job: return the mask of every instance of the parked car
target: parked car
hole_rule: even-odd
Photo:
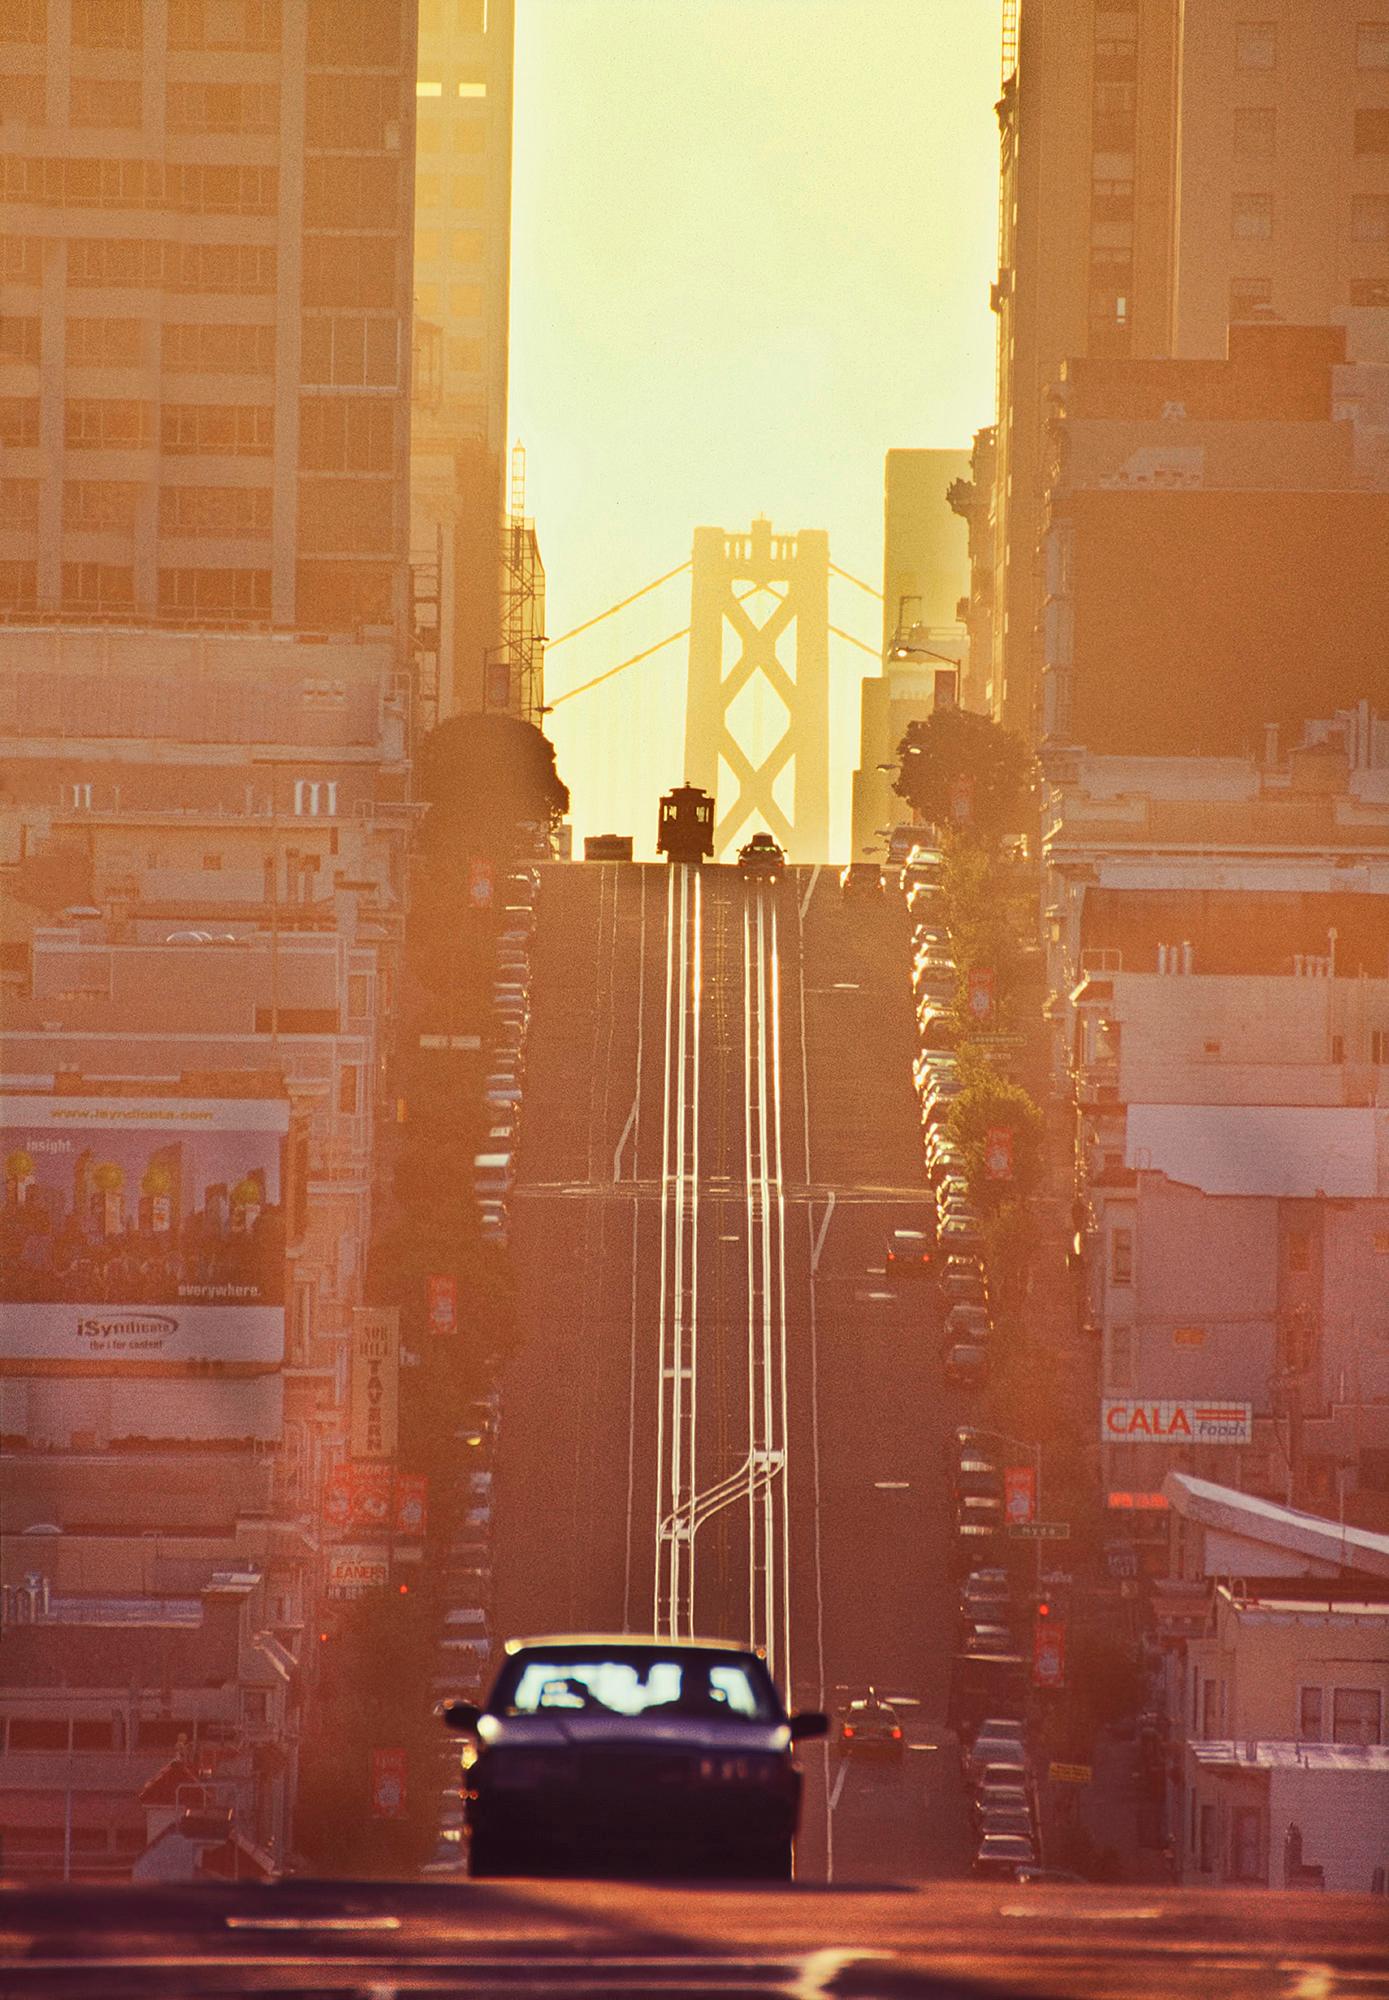
[[[478,1876],[619,1869],[623,1872],[695,1873],[781,1880],[789,1879],[802,1782],[792,1746],[828,1731],[824,1714],[787,1715],[762,1659],[751,1652],[714,1642],[592,1637],[513,1640],[485,1703],[454,1702],[441,1711],[446,1726],[471,1738],[464,1764],[469,1873]]]
[[[1021,1810],[1031,1814],[1031,1796],[1026,1784],[1018,1782],[976,1786],[972,1798],[973,1819],[977,1828],[987,1812],[1002,1810]]]
[[[982,1224],[978,1218],[956,1215],[947,1218],[940,1226],[938,1239],[941,1250],[947,1255],[981,1249],[983,1242]]]
[[[957,1499],[968,1497],[987,1497],[1001,1502],[1003,1494],[1002,1472],[990,1462],[971,1457],[959,1460],[952,1481],[952,1490]]]
[[[973,1306],[969,1300],[961,1300],[960,1306],[952,1306],[945,1316],[945,1331],[952,1340],[987,1340],[992,1329],[987,1306]]]
[[[839,881],[841,896],[846,900],[880,901],[884,893],[885,885],[882,868],[877,862],[851,862],[840,872]]]
[[[978,1831],[981,1839],[993,1835],[1008,1835],[1030,1840],[1034,1838],[1035,1830],[1031,1813],[1024,1808],[1016,1807],[1003,1808],[993,1807],[982,1813],[978,1823]]]
[[[941,1289],[946,1299],[952,1303],[962,1301],[984,1303],[987,1297],[987,1286],[982,1266],[977,1256],[957,1253],[946,1255],[941,1271]]]
[[[1016,1835],[987,1834],[981,1841],[972,1866],[972,1873],[977,1876],[996,1879],[1015,1880],[1018,1866],[1035,1864],[1038,1857],[1036,1848],[1032,1839]]]
[[[982,1347],[972,1343],[956,1343],[949,1346],[944,1356],[944,1369],[947,1379],[968,1390],[981,1387],[987,1378],[989,1367],[987,1351]]]
[[[1020,1743],[1006,1743],[999,1739],[978,1738],[971,1748],[966,1767],[968,1780],[978,1788],[1002,1784],[1027,1786],[1030,1778],[1030,1767],[1025,1746]]]
[[[978,1569],[970,1573],[962,1582],[960,1597],[962,1613],[983,1616],[996,1607],[1006,1607],[1012,1602],[1013,1588],[1008,1572],[1004,1568],[991,1567]],[[981,1724],[980,1733],[987,1727]]]

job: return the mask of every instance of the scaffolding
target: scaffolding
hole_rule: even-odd
[[[545,578],[533,521],[526,516],[526,452],[519,440],[512,448],[510,472],[510,502],[502,536],[502,657],[505,663],[509,703],[523,719],[539,727],[546,712],[544,693],[544,647]]]
[[[1017,69],[1018,44],[1018,21],[1020,0],[1003,0],[1002,19],[1002,82],[1005,87]]]

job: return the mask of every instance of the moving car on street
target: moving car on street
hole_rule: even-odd
[[[626,1635],[553,1637],[511,1641],[493,1687],[483,1703],[453,1702],[441,1711],[445,1726],[468,1737],[463,1766],[469,1873],[477,1877],[510,1874],[683,1873],[771,1880],[789,1880],[802,1785],[793,1745],[827,1733],[827,1717],[814,1711],[788,1717],[763,1661],[754,1653],[714,1641],[671,1641]]]
[[[933,1234],[921,1229],[898,1227],[889,1232],[885,1248],[885,1273],[890,1282],[911,1282],[929,1276],[934,1263],[935,1247]]]
[[[784,872],[786,859],[784,851],[769,832],[755,833],[740,849],[738,855],[738,867],[745,881],[777,882]]]
[[[897,1710],[870,1688],[864,1696],[850,1700],[841,1711],[838,1734],[839,1747],[842,1751],[899,1756],[905,1750],[905,1735]]]
[[[841,872],[839,879],[840,892],[845,901],[881,902],[885,887],[882,869],[877,862],[854,862],[847,865]]]

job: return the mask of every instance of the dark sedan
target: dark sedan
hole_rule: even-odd
[[[510,1641],[494,1688],[481,1708],[455,1702],[443,1708],[444,1723],[470,1738],[462,1756],[470,1874],[689,1874],[771,1880],[789,1880],[802,1784],[792,1745],[827,1732],[826,1717],[815,1712],[788,1717],[763,1662],[753,1653],[714,1642],[583,1636]]]

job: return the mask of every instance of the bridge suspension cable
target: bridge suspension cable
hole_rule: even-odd
[[[831,573],[851,582],[878,601],[882,602],[882,593],[873,586],[834,563],[830,562],[828,566]]]
[[[682,563],[588,620],[547,642],[547,652],[552,653],[555,647],[589,629],[635,602],[691,567],[690,558]]]

